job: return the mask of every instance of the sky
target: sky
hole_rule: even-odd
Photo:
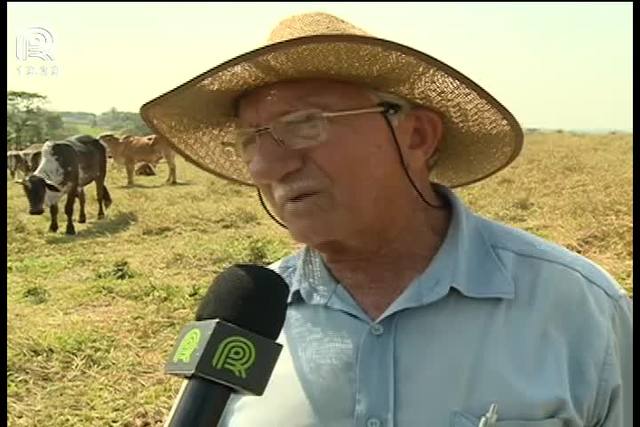
[[[10,3],[7,7],[7,89],[40,93],[48,97],[46,108],[57,111],[84,111],[99,114],[114,107],[121,111],[138,111],[142,104],[229,59],[265,44],[270,31],[282,19],[294,14],[316,11],[330,13],[348,21],[375,36],[405,44],[437,58],[466,75],[490,93],[511,111],[522,126],[529,128],[632,131],[632,2],[572,3],[410,3],[289,2],[267,3]],[[45,42],[49,50],[28,50],[29,46]]]

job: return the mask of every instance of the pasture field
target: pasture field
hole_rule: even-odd
[[[95,186],[87,187],[87,224],[76,224],[77,236],[68,237],[63,234],[65,218],[61,208],[59,219],[61,228],[57,234],[48,233],[49,213],[39,217],[28,216],[26,200],[19,185],[7,181],[8,321],[8,422],[10,426],[161,426],[182,381],[162,374],[164,362],[182,325],[192,319],[197,305],[215,274],[236,262],[269,263],[290,252],[296,244],[263,212],[252,189],[228,184],[177,158],[178,186],[166,186],[167,164],[161,163],[156,177],[136,177],[137,187],[125,188],[125,169],[111,164],[107,181],[114,202],[105,220],[96,221]],[[561,244],[596,261],[632,293],[632,134],[591,135],[553,134],[527,134],[522,155],[507,169],[482,182],[456,192],[480,214],[514,225]]]

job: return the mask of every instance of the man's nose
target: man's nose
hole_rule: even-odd
[[[256,184],[269,184],[278,181],[288,174],[297,170],[303,166],[303,159],[300,150],[293,150],[278,142],[270,135],[261,135],[260,141],[257,142],[256,150],[252,159],[248,165],[249,173]]]

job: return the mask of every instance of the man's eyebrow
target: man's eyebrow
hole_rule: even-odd
[[[326,107],[324,108],[330,107],[334,104],[333,100],[325,96],[321,95],[313,95],[315,96],[305,97],[300,100],[306,103],[304,104],[308,104],[313,107],[321,107],[319,108]]]
[[[303,96],[293,102],[290,101],[286,103],[286,108],[277,116],[280,117],[299,111],[315,108],[325,110],[333,110],[335,107],[335,100],[324,95],[313,95],[307,97]],[[260,128],[266,125],[252,122],[244,126],[251,128]],[[241,102],[236,101],[236,118],[238,118],[237,114],[237,110]]]

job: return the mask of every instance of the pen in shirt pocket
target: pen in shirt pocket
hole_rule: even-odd
[[[479,422],[478,427],[493,427],[496,425],[497,417],[497,403],[492,403],[487,413],[482,416]]]

